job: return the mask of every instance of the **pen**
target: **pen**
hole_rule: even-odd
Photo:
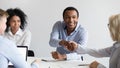
[[[40,60],[43,61],[47,62],[47,60],[43,59]]]
[[[83,61],[83,56],[81,56],[81,60]]]
[[[89,64],[80,64],[77,66],[89,66]]]

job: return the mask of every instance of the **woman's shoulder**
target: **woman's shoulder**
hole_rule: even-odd
[[[22,32],[27,33],[31,32],[30,29],[26,29]]]
[[[26,34],[27,35],[31,35],[31,31],[29,29],[25,29],[23,32],[24,36]]]

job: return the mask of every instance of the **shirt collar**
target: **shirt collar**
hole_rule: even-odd
[[[19,28],[15,35],[17,35],[22,36],[23,32],[20,28]],[[13,35],[10,29],[8,32],[8,34]]]
[[[81,26],[79,22],[78,22],[76,27],[74,31],[78,31],[76,30],[80,27],[78,26]],[[63,26],[65,30],[67,28],[65,22],[63,20]]]

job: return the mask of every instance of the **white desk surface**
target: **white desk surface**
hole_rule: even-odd
[[[51,60],[47,62],[43,61],[41,61],[40,66],[40,68],[89,68],[88,64],[87,66],[78,66],[81,64],[85,64],[85,62],[80,60],[75,60],[61,61],[55,61],[54,59],[48,58],[39,58],[42,59]],[[32,57],[28,57],[28,58],[27,62],[30,63],[36,59],[40,59],[38,58]]]

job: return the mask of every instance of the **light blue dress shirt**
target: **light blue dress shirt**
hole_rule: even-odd
[[[28,64],[27,63],[24,59],[24,57],[23,59],[21,55],[20,55],[18,50],[15,44],[13,44],[15,43],[11,41],[6,38],[5,38],[2,36],[0,36],[0,68],[8,68],[8,63],[9,61],[12,62],[15,68],[39,68],[36,66],[38,65],[34,63],[30,65]]]
[[[79,59],[80,57],[81,56],[74,52],[71,52],[67,50],[63,47],[59,45],[59,43],[61,40],[72,41],[73,41],[81,45],[81,46],[85,46],[88,38],[87,31],[78,23],[80,22],[78,22],[76,27],[74,31],[68,36],[66,30],[66,26],[64,22],[65,21],[57,21],[54,25],[51,33],[50,40],[49,42],[50,46],[55,47],[57,47],[57,51],[62,54],[66,54],[67,55],[67,59]]]

